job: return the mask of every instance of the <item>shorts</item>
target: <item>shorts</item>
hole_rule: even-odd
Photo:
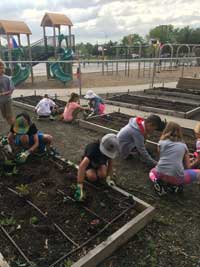
[[[4,103],[0,103],[0,109],[3,117],[8,120],[8,119],[12,119],[13,118],[12,105],[12,101],[11,99],[7,99],[9,100]]]
[[[165,182],[173,185],[177,185],[190,184],[198,180],[200,176],[200,170],[196,169],[188,169],[184,170],[184,176],[182,177],[171,176],[160,173],[157,172],[156,168],[154,168],[150,171],[149,176],[152,181],[161,180]]]
[[[97,164],[99,165],[94,167],[90,162],[86,169],[87,170],[92,169],[96,171],[102,166],[107,166],[107,163],[106,162],[104,163]]]
[[[36,134],[38,135],[39,143],[39,150],[40,152],[44,152],[45,148],[45,144],[43,140],[43,133],[39,132]],[[16,135],[15,136],[15,145],[19,146],[22,145],[21,141],[20,139],[22,135],[18,134]],[[34,136],[32,135],[30,136],[29,137],[29,146],[31,147],[34,143]]]

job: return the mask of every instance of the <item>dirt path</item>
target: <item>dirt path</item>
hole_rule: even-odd
[[[152,222],[109,258],[99,267],[131,267],[135,266],[162,267],[200,267],[200,195],[199,197],[200,190],[199,186],[195,185],[184,187],[184,195],[170,195],[161,199],[155,196],[148,178],[149,169],[138,160],[123,161],[119,159],[115,161],[114,168],[117,175],[116,182],[120,186],[156,207],[156,215]],[[44,122],[36,121],[38,128],[42,131],[52,133],[54,140],[54,144],[63,156],[76,162],[79,162],[86,144],[102,136],[95,132],[82,129],[75,125],[67,125],[60,122]],[[9,130],[5,123],[0,123],[0,133],[5,133]],[[18,113],[20,109],[14,109]],[[33,121],[35,115],[32,112]]]
[[[119,71],[118,75],[114,72],[105,72],[103,76],[101,72],[97,73],[82,73],[82,87],[89,88],[97,87],[116,86],[128,85],[147,84],[152,82],[152,70],[149,76],[149,70],[146,70],[144,73],[142,69],[138,78],[138,70],[131,70],[128,77],[124,71]],[[17,87],[21,89],[25,88],[28,89],[28,88],[33,89],[43,89],[48,88],[46,89],[57,88],[75,88],[79,87],[76,75],[73,76],[73,81],[69,83],[65,86],[60,82],[56,80],[47,80],[47,76],[40,76],[34,77],[34,83],[32,86],[30,78],[24,83]],[[182,74],[181,68],[170,71],[172,70],[167,70],[160,72],[156,72],[155,78],[154,82],[168,82],[177,81]],[[193,77],[195,73],[199,72],[199,68],[195,67],[185,68],[184,76]]]

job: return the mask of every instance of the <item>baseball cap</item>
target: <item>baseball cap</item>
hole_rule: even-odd
[[[119,143],[116,135],[111,133],[110,134],[106,134],[101,140],[100,145],[100,151],[109,158],[113,159],[117,157],[119,153]]]
[[[17,116],[14,123],[13,128],[14,132],[18,134],[26,134],[28,131],[30,127],[30,124],[28,119],[22,114],[18,116]]]

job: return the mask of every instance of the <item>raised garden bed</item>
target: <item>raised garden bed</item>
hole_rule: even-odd
[[[13,104],[18,107],[21,107],[28,110],[33,110],[34,108],[43,97],[39,95],[32,95],[30,96],[24,96],[13,98]],[[51,99],[56,103],[56,105],[60,108],[64,108],[66,104],[66,102],[65,101],[54,98]]]
[[[175,99],[175,100],[184,102],[189,100],[191,102],[195,103],[199,103],[200,97],[200,91],[198,90],[192,89],[188,89],[170,88],[162,87],[158,87],[156,88],[150,89],[146,89],[144,90],[144,94],[149,95],[154,95],[160,97],[169,97]]]
[[[124,94],[120,95],[116,95],[111,97],[104,101],[108,104],[120,106],[130,108],[146,111],[160,113],[160,114],[173,115],[178,117],[187,118],[193,118],[193,116],[200,113],[200,108],[198,104],[181,103],[181,102],[170,100],[161,99],[157,97],[139,96],[141,95],[135,94]]]
[[[88,121],[80,120],[79,122],[80,126],[90,129],[92,129],[103,133],[107,133],[111,132],[116,133],[123,127],[127,124],[129,120],[132,116],[118,112],[114,112],[105,115],[92,117],[87,120]],[[195,142],[194,133],[192,129],[190,129],[182,127],[183,134],[184,140],[192,152],[195,148]],[[147,143],[149,143],[153,144],[152,142],[158,143],[161,133],[157,131],[155,131],[152,135],[148,137]]]
[[[104,184],[99,183],[91,184],[87,182],[84,185],[87,196],[87,201],[81,204],[76,202],[73,197],[76,185],[76,178],[77,168],[70,163],[59,158],[38,158],[34,157],[29,159],[28,163],[18,167],[19,173],[11,177],[3,176],[0,179],[0,239],[0,249],[2,253],[11,266],[35,266],[39,267],[68,266],[95,266],[108,256],[116,249],[129,239],[152,219],[154,208],[141,200],[127,193],[123,190],[115,186],[110,188]]]

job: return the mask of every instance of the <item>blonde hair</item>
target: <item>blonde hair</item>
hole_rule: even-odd
[[[196,134],[200,134],[200,123],[197,123],[195,126],[194,131]]]
[[[168,122],[161,136],[160,140],[164,140],[168,139],[175,142],[183,142],[183,138],[182,131],[180,125],[174,122]]]

